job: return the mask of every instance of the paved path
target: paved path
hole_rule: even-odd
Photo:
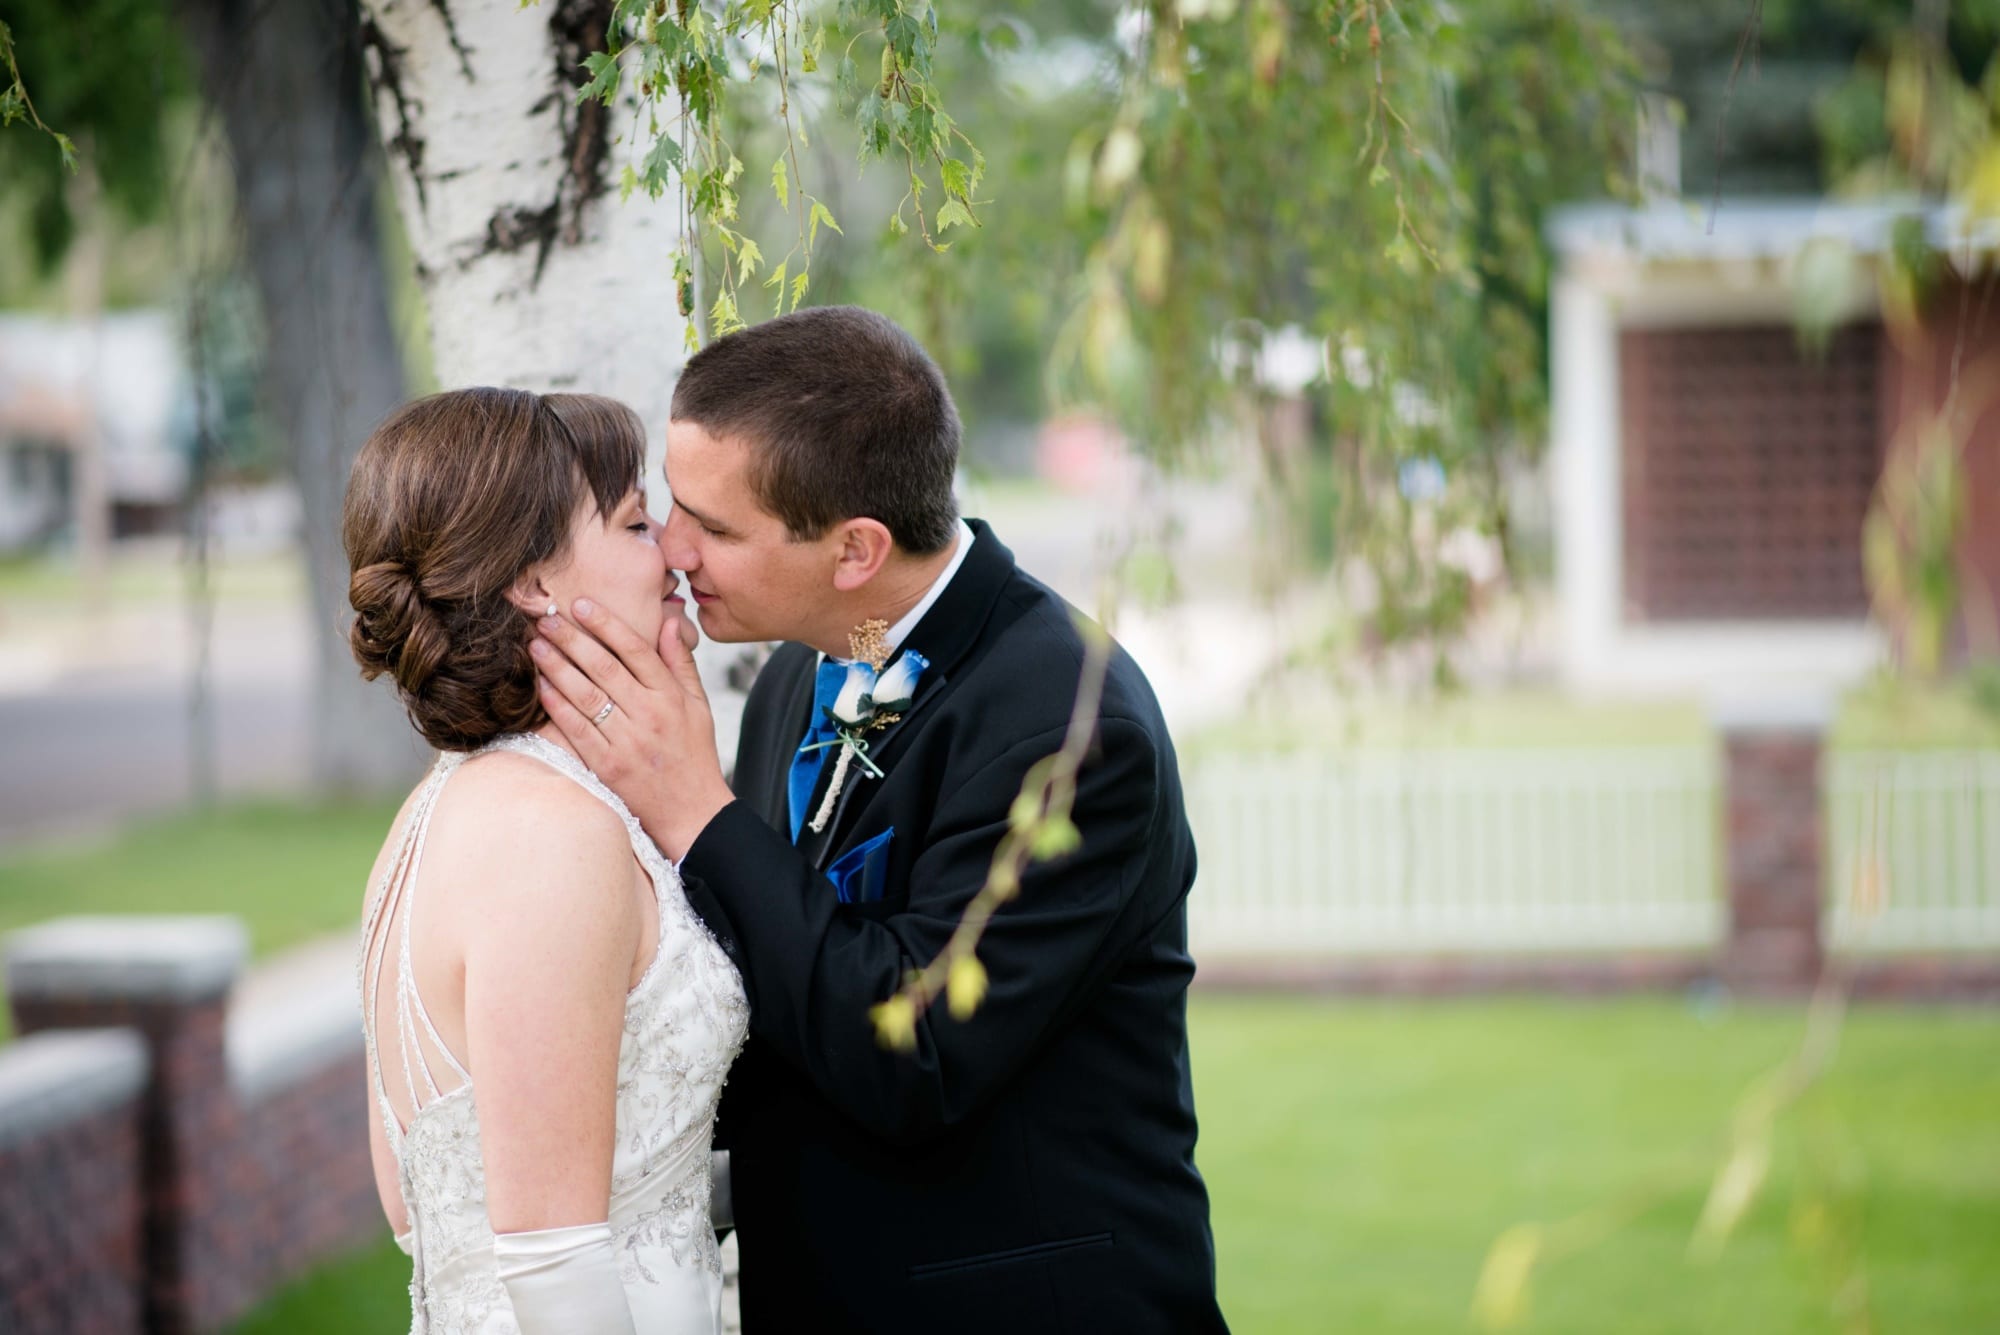
[[[195,798],[191,764],[198,727],[190,712],[196,646],[183,609],[170,598],[154,603],[125,603],[94,615],[47,604],[0,604],[0,853],[24,844],[103,831],[135,817],[185,807]],[[1121,545],[1120,529],[1129,514],[1173,515],[1180,529],[1172,550],[1190,588],[1188,600],[1163,610],[1121,609],[1115,633],[1152,679],[1173,730],[1182,734],[1233,712],[1287,637],[1281,616],[1248,596],[1242,532],[1253,519],[1237,492],[1189,484],[1147,500],[1054,494],[968,499],[972,512],[989,515],[1022,564],[1086,610],[1096,611],[1101,573]],[[213,746],[218,790],[223,797],[296,794],[306,787],[311,710],[306,613],[297,598],[267,593],[220,604],[213,633],[211,715],[202,725]],[[727,749],[733,744],[741,699],[717,694],[717,721]],[[703,655],[715,691],[733,648]]]

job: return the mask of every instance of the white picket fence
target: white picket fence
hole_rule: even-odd
[[[1718,756],[1711,746],[1559,749],[1424,749],[1196,757],[1183,766],[1201,867],[1190,903],[1190,931],[1197,954],[1267,954],[1710,947],[1719,942],[1725,920],[1718,879]]]
[[[1884,950],[1987,948],[2000,947],[2000,749],[1946,751],[1830,752],[1824,775],[1828,871],[1828,941],[1835,949]]]

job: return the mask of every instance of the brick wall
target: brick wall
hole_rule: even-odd
[[[141,1329],[142,1297],[139,1103],[150,1067],[144,1044],[121,1031],[81,1031],[27,1038],[0,1052],[0,1330],[13,1335],[120,1335]]]
[[[1820,925],[1824,881],[1820,775],[1824,740],[1818,724],[1753,720],[1724,726],[1724,851],[1730,930],[1721,963],[1722,977],[1733,989],[1750,993],[1797,992],[1813,985],[1825,964]]]
[[[1624,330],[1619,341],[1625,613],[1634,622],[1862,617],[1869,610],[1861,556],[1861,527],[1880,469],[1887,414],[1881,387],[1885,343],[1880,325],[1862,324],[1838,330],[1820,360],[1800,352],[1796,331],[1785,325]]]
[[[49,1042],[72,1042],[74,1031],[111,1032],[138,1053],[139,1068],[122,1103],[36,1119],[0,1106],[0,1228],[0,1269],[0,1330],[198,1332],[221,1331],[283,1283],[381,1234],[384,1226],[367,1151],[367,1112],[358,1019],[347,970],[313,969],[251,987],[232,1005],[231,994],[244,953],[241,926],[228,919],[66,919],[14,935],[8,948],[7,993],[22,1042],[0,1050],[0,1089]],[[86,1275],[67,1231],[123,1228],[105,1254],[123,1261]],[[9,1172],[10,1159],[33,1169]]]

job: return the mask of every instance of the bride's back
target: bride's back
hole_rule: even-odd
[[[653,886],[616,811],[550,764],[515,751],[493,749],[458,764],[449,784],[438,789],[419,829],[411,826],[431,776],[411,792],[371,870],[362,918],[374,928],[363,944],[364,1000],[379,1017],[395,1015],[395,970],[383,967],[396,956],[407,928],[411,987],[424,1019],[401,1052],[374,1035],[386,1055],[383,1073],[386,1097],[399,1125],[407,1126],[421,1105],[464,1084],[467,1044],[465,985],[468,953],[487,943],[507,952],[522,944],[494,938],[532,937],[531,919],[495,913],[514,895],[543,895],[578,906],[594,898],[599,913],[618,909],[606,900],[621,893],[630,899],[632,958],[626,969],[627,987],[637,983],[657,955],[658,907]],[[535,874],[536,855],[554,844],[563,870],[559,880],[541,880]],[[403,884],[391,884],[400,858]]]
[[[372,1150],[385,1211],[413,1253],[413,1330],[512,1333],[516,1325],[494,1238],[548,1238],[550,1229],[607,1228],[621,1286],[639,1332],[712,1329],[721,1280],[709,1215],[708,1151],[721,1084],[747,1029],[747,1003],[734,968],[687,905],[678,878],[620,801],[549,735],[527,642],[563,579],[606,584],[658,617],[667,573],[638,486],[644,431],[629,410],[606,399],[473,389],[419,399],[381,424],[357,458],[343,520],[356,619],[349,640],[365,676],[391,678],[414,726],[440,751],[436,765],[399,813],[369,880],[357,970],[369,1059]]]

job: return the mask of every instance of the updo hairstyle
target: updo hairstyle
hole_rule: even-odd
[[[437,393],[402,406],[379,425],[362,448],[350,476],[343,515],[343,540],[351,571],[349,599],[355,613],[348,642],[365,678],[391,677],[414,726],[434,748],[471,751],[505,733],[533,730],[546,721],[529,652],[531,618],[506,597],[524,573],[569,552],[573,519],[587,498],[608,515],[640,481],[645,443],[644,425],[629,407],[607,397],[482,387]]]

